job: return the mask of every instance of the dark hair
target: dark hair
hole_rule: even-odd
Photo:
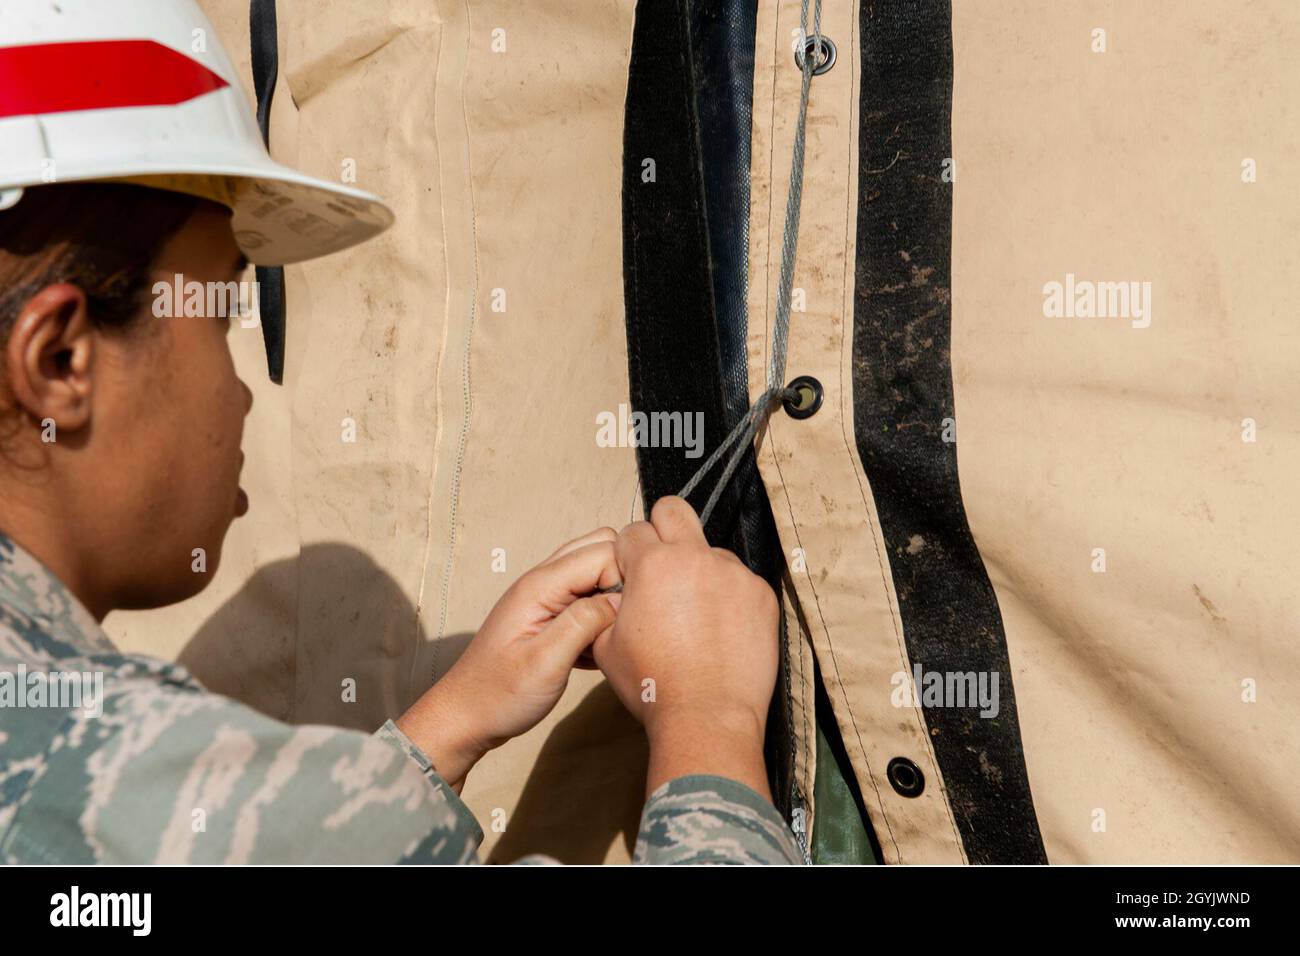
[[[201,201],[189,195],[119,183],[73,183],[30,187],[15,206],[0,213],[0,344],[6,342],[22,306],[44,287],[64,282],[77,285],[87,294],[89,318],[98,328],[126,328],[141,313],[149,283],[150,267],[166,241],[182,227]]]

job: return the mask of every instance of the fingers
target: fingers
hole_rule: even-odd
[[[613,629],[611,628],[600,633],[590,646],[588,654],[597,668],[608,675],[607,667],[611,665],[610,656],[610,650],[613,637]]]
[[[609,527],[603,527],[595,530],[562,545],[538,565],[549,564],[558,558],[588,545],[603,542],[613,543],[618,536],[614,529]]]
[[[652,510],[650,521],[635,522],[626,527],[619,533],[615,546],[618,565],[625,573],[640,551],[652,545],[667,543],[708,546],[703,529],[694,510],[684,499],[674,496],[668,496],[658,500]]]
[[[615,545],[616,557],[619,568],[625,571],[639,551],[649,546],[661,543],[661,539],[653,525],[645,521],[640,521],[628,525],[619,534]]]
[[[533,600],[540,600],[545,604],[563,606],[598,589],[612,586],[621,580],[613,543],[606,541],[597,541],[564,553],[539,566],[520,579],[520,583],[528,582],[522,590]]]
[[[596,663],[594,652],[597,642],[607,642],[613,632],[613,627],[608,627],[594,641],[581,652],[572,666],[586,670],[597,670],[600,666]],[[620,608],[623,597],[622,593],[614,592],[603,596],[613,609],[616,616]]]
[[[658,500],[653,507],[650,520],[663,542],[675,544],[707,544],[703,528],[695,511],[684,499],[674,496],[666,496]]]
[[[543,634],[545,649],[539,653],[548,658],[547,665],[559,668],[572,668],[584,651],[592,645],[597,638],[614,626],[617,611],[607,595],[596,595],[575,600],[547,626]]]
[[[737,564],[747,567],[741,559],[732,551],[728,549],[719,547],[715,547],[711,549],[714,554],[718,556],[729,560]]]

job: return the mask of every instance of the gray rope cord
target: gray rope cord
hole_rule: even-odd
[[[790,180],[783,235],[776,315],[773,332],[771,356],[767,372],[766,388],[743,417],[679,492],[680,497],[686,498],[730,449],[731,455],[700,514],[701,524],[706,525],[723,491],[728,485],[751,443],[771,412],[776,400],[795,400],[799,393],[782,385],[785,376],[791,303],[803,182],[806,120],[813,69],[821,62],[824,50],[820,33],[821,0],[815,0],[814,34],[808,35],[809,0],[801,0],[801,34],[815,41],[815,55],[802,57],[802,80],[798,120],[793,143]]]

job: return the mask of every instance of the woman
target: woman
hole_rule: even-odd
[[[239,485],[241,434],[252,396],[235,373],[226,339],[230,316],[186,316],[180,303],[150,298],[154,283],[235,281],[251,259],[304,258],[300,239],[270,225],[260,237],[236,228],[252,200],[239,177],[167,177],[156,167],[148,179],[83,175],[85,181],[45,185],[32,178],[0,180],[4,208],[0,213],[0,790],[0,858],[7,862],[473,862],[482,833],[458,795],[467,774],[486,751],[531,728],[555,706],[578,659],[589,652],[650,739],[648,797],[635,856],[639,862],[799,862],[793,836],[770,803],[762,754],[764,724],[776,674],[776,604],[770,589],[728,552],[709,548],[693,510],[678,498],[659,501],[648,522],[592,532],[562,546],[505,592],[457,664],[405,713],[370,736],[334,728],[284,725],[203,688],[179,665],[117,651],[98,624],[110,610],[162,607],[198,593],[215,574],[228,525],[250,506]],[[42,84],[39,59],[6,60],[0,47],[0,71],[10,83]],[[189,11],[176,28],[185,36],[199,13],[187,3],[166,4],[166,11]],[[347,245],[334,237],[307,255]],[[66,18],[76,39],[78,3]],[[378,230],[352,231],[349,243]],[[599,593],[622,582],[622,594]]]

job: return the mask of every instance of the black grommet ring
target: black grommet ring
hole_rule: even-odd
[[[836,61],[837,53],[835,44],[827,37],[821,35],[822,59],[820,63],[815,62],[812,72],[813,76],[825,74],[833,67]],[[795,62],[802,72],[804,65],[804,58],[809,55],[815,55],[818,41],[818,36],[806,37],[802,46],[797,48],[795,52]]]
[[[925,778],[919,767],[912,761],[903,757],[894,757],[887,766],[887,776],[892,787],[901,796],[911,798],[919,797],[925,788]]]
[[[787,388],[797,391],[800,396],[796,399],[787,398],[782,401],[786,411],[792,418],[799,419],[809,418],[819,410],[823,401],[823,389],[821,383],[816,379],[810,376],[799,376],[790,382]]]

